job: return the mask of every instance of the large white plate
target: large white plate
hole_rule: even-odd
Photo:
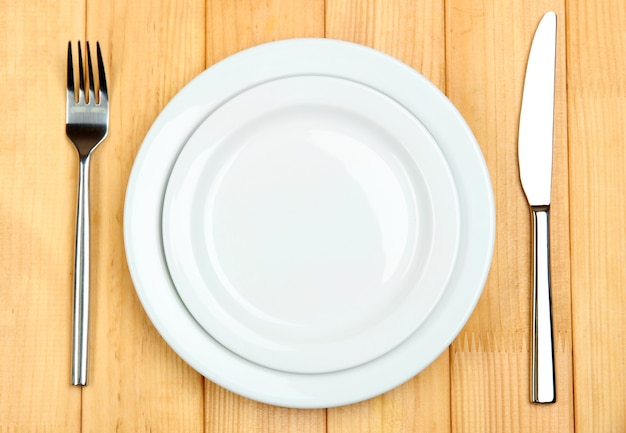
[[[297,76],[266,82],[235,96],[211,114],[189,139],[175,163],[166,191],[163,212],[164,251],[173,281],[188,310],[210,335],[238,355],[264,366],[295,373],[323,373],[350,368],[381,356],[411,335],[431,311],[444,291],[455,262],[459,231],[459,215],[455,185],[447,163],[434,139],[413,115],[390,98],[369,87],[343,79],[321,76]]]
[[[136,291],[149,317],[168,344],[192,367],[214,382],[241,395],[266,403],[290,407],[308,408],[337,406],[363,400],[385,392],[406,381],[424,369],[445,350],[467,321],[480,296],[490,267],[495,233],[495,213],[490,179],[480,149],[462,116],[438,89],[413,69],[393,58],[369,48],[345,42],[320,39],[293,39],[258,46],[232,56],[206,70],[179,92],[157,118],[142,144],[130,176],[125,203],[124,228],[127,260]],[[238,93],[267,81],[297,75],[323,75],[343,78],[364,84],[390,97],[410,111],[426,128],[440,146],[454,177],[458,194],[461,226],[457,261],[447,288],[432,312],[420,327],[402,343],[379,358],[350,369],[325,374],[305,374],[287,373],[261,366],[236,355],[214,340],[193,318],[182,302],[170,278],[163,251],[161,232],[161,215],[165,190],[171,169],[182,147],[197,127],[212,111]]]

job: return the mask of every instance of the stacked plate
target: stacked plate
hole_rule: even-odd
[[[481,293],[491,261],[494,238],[494,205],[489,177],[479,147],[463,119],[441,92],[413,69],[390,57],[360,45],[324,39],[294,39],[267,44],[243,51],[211,67],[187,85],[164,109],[146,136],[131,173],[125,205],[125,242],[130,271],[140,300],[160,334],[183,359],[209,379],[241,395],[270,404],[304,408],[337,406],[367,399],[395,387],[421,371],[447,347],[469,317]]]

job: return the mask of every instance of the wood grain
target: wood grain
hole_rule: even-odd
[[[92,164],[93,292],[92,303],[93,321],[91,351],[91,382],[83,391],[82,431],[169,432],[174,431],[199,432],[203,431],[203,379],[180,359],[163,341],[147,318],[136,296],[126,265],[123,238],[123,201],[130,170],[138,148],[157,114],[183,85],[205,68],[204,38],[204,0],[155,1],[149,2],[107,1],[89,1],[87,12],[87,36],[92,40],[100,40],[104,52],[110,91],[111,126],[108,138],[94,154]]]
[[[71,325],[72,307],[71,301],[77,162],[73,145],[66,139],[64,129],[67,41],[84,35],[84,12],[78,4],[0,1],[0,80],[2,91],[0,102],[0,263],[0,336],[0,431],[76,432],[80,430],[80,389],[70,386]]]
[[[282,39],[306,37],[324,37],[324,0],[242,0],[238,1],[220,0],[207,0],[207,13],[206,50],[207,65],[210,65],[230,55],[247,48],[260,44]]]
[[[487,285],[475,313],[452,346],[451,371],[453,432],[493,431],[573,431],[569,233],[567,128],[565,72],[565,24],[564,3],[556,1],[529,1],[453,0],[446,3],[447,93],[467,120],[483,150],[491,175],[496,202],[496,243],[493,262]],[[526,63],[533,35],[541,17],[551,9],[559,15],[553,182],[551,216],[551,248],[554,331],[558,343],[555,352],[557,371],[557,404],[544,406],[529,404],[529,355],[531,288],[530,213],[520,184],[517,157],[517,131]]]
[[[400,59],[424,75],[441,89],[445,90],[445,66],[443,1],[379,0],[356,1],[344,0],[326,0],[326,37],[354,42],[372,47]],[[415,431],[446,432],[450,431],[449,363],[447,350],[434,364],[406,384],[379,397],[362,403],[328,410],[328,431],[340,433],[357,432],[406,432]]]
[[[207,394],[205,424],[206,433],[239,432],[253,433],[276,432],[321,433],[326,431],[326,410],[299,410],[277,407],[259,403],[237,395],[207,380]]]
[[[328,410],[328,432],[344,433],[355,432],[419,432],[423,431],[432,432],[450,432],[450,405],[449,359],[447,351],[432,364],[413,379],[398,387],[378,397],[363,402]]]
[[[442,90],[445,90],[445,43],[444,20],[444,1],[438,0],[326,0],[326,38],[345,40],[369,46],[395,57],[413,67]]]
[[[228,0],[208,0],[206,20],[206,50],[207,66],[227,56],[252,46],[281,39],[300,37],[324,37],[324,2],[320,0],[240,0],[235,2]],[[238,396],[206,380],[206,404],[205,431],[210,432],[239,432],[243,433],[256,432],[326,432],[326,410],[297,410],[276,407],[258,403]]]
[[[570,155],[570,181],[572,244],[572,289],[574,345],[574,389],[576,397],[576,430],[583,433],[599,431],[610,432],[626,432],[626,377],[626,346],[623,341],[626,327],[626,240],[626,184],[624,177],[626,166],[626,129],[623,124],[626,117],[626,86],[625,69],[626,35],[623,30],[626,17],[626,5],[621,1],[592,2],[570,1],[568,5],[568,92]]]

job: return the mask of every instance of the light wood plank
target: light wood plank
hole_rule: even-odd
[[[300,410],[271,406],[250,400],[235,394],[207,380],[207,406],[205,422],[207,433],[239,432],[254,433],[276,432],[321,433],[326,431],[325,410]]]
[[[369,46],[391,55],[405,62],[424,75],[442,90],[445,90],[444,9],[442,1],[380,0],[355,1],[347,0],[327,0],[326,11],[326,36],[335,39],[347,40]],[[362,403],[328,410],[328,432],[406,432],[415,431],[446,432],[450,431],[450,403],[449,356],[447,350],[436,362],[409,382],[381,396]]]
[[[207,41],[206,50],[207,66],[237,52],[255,45],[281,39],[300,37],[324,37],[324,0],[242,0],[238,1],[220,0],[207,0]],[[276,407],[258,403],[238,396],[206,380],[206,414],[205,423],[207,432],[239,432],[243,433],[256,432],[324,432],[326,428],[326,410],[297,410]]]
[[[283,39],[305,37],[324,37],[324,0],[241,0],[237,1],[219,0],[207,0],[207,39],[206,50],[207,65],[210,65],[230,55],[247,48],[264,43]]]
[[[70,386],[70,370],[72,311],[72,278],[76,184],[74,175],[77,169],[73,145],[66,139],[64,127],[67,41],[84,35],[83,5],[72,1],[49,2],[20,2],[0,1],[0,82],[3,88],[0,106],[0,273],[2,280],[0,287],[0,349],[0,431],[76,432],[80,430],[80,389]]]
[[[623,178],[626,168],[626,129],[623,124],[626,117],[626,84],[625,71],[626,35],[623,30],[626,19],[626,5],[622,0],[599,2],[568,1],[568,105],[569,109],[571,226],[572,238],[572,298],[574,319],[574,352],[576,408],[576,431],[581,432],[626,432],[626,346],[623,341],[626,330],[626,205],[626,183]]]
[[[564,4],[559,1],[540,1],[524,2],[492,0],[453,0],[447,2],[447,88],[449,96],[467,120],[483,150],[491,174],[496,202],[496,243],[492,268],[484,293],[474,314],[452,347],[451,370],[453,432],[490,431],[573,431],[573,417],[569,248],[567,122],[565,98],[565,25]],[[555,352],[557,371],[557,404],[544,406],[529,404],[529,350],[531,291],[530,213],[520,184],[517,156],[517,137],[522,88],[530,45],[538,22],[547,10],[555,10],[559,17],[555,133],[551,219],[551,249],[554,328],[557,345]]]
[[[413,67],[442,90],[445,90],[445,57],[444,2],[439,0],[326,0],[326,37],[350,41],[372,47],[395,57]]]
[[[451,367],[453,431],[464,432],[486,431],[509,432],[564,432],[573,431],[572,408],[562,403],[562,395],[570,390],[563,387],[561,379],[557,390],[559,401],[556,405],[530,405],[526,382],[530,381],[529,368],[528,342],[510,334],[504,334],[497,336],[484,332],[482,334],[465,332],[452,346]],[[555,355],[556,368],[559,373],[570,372],[572,368],[571,357],[571,343],[563,339],[565,334],[560,334],[556,340]]]
[[[366,433],[383,432],[450,432],[450,404],[449,357],[447,351],[432,364],[413,379],[398,387],[378,397],[359,403],[328,410],[328,431],[337,433],[360,432]]]
[[[127,268],[123,245],[123,202],[129,174],[136,153],[149,127],[161,109],[182,86],[204,69],[204,0],[135,2],[107,1],[89,1],[87,13],[87,36],[92,40],[100,40],[104,52],[110,90],[111,123],[109,136],[94,155],[92,163],[93,260],[92,295],[93,326],[92,331],[90,384],[83,391],[83,432],[117,431],[138,432],[203,431],[203,379],[180,359],[163,341],[147,318],[136,296]]]

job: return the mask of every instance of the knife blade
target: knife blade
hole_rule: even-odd
[[[553,132],[554,126],[554,102],[556,47],[556,32],[557,18],[555,12],[548,12],[543,17],[538,26],[534,36],[527,64],[519,126],[518,155],[521,183],[531,210],[532,219],[533,261],[533,290],[531,342],[531,403],[554,403],[556,399],[556,390],[551,299],[549,213],[551,201]]]

